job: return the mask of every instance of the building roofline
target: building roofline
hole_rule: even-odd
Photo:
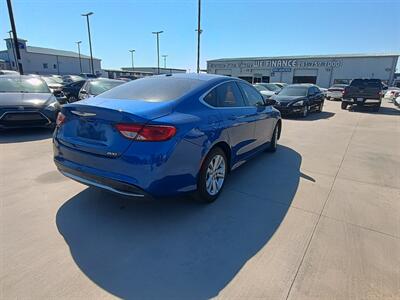
[[[279,56],[257,57],[244,57],[215,59],[207,60],[207,62],[219,62],[235,60],[260,60],[283,59],[308,59],[331,58],[353,58],[357,57],[361,58],[374,57],[399,57],[400,53],[367,53],[365,54],[344,54],[322,55],[303,55],[287,56],[289,55],[283,56]]]
[[[42,47],[32,46],[26,46],[26,52],[31,53],[41,54],[57,56],[64,57],[68,57],[79,58],[79,53],[77,53],[73,51],[67,50],[62,50],[51,48]],[[69,55],[65,54],[57,54],[45,52],[46,48],[47,50],[60,51],[65,51],[70,52],[76,55],[76,56]],[[82,54],[80,55],[82,59],[90,59],[90,56],[80,53]],[[93,56],[93,60],[97,60],[101,61],[101,59],[94,57]],[[37,51],[30,51],[35,49],[32,48],[35,48],[39,50]],[[43,52],[40,52],[40,50],[43,50]]]
[[[102,68],[103,71],[119,72],[135,72],[139,73],[154,74],[151,72],[142,71],[134,70],[128,70],[114,69],[106,68]]]

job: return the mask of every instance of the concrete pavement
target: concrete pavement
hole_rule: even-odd
[[[60,176],[53,165],[50,134],[42,130],[0,133],[1,210],[0,255],[1,299],[63,299],[112,298],[161,299],[201,299],[217,297],[225,299],[400,299],[400,111],[387,102],[379,113],[341,111],[339,102],[326,102],[323,113],[310,115],[307,119],[285,119],[279,150],[273,154],[262,154],[232,173],[227,182],[226,188],[218,201],[210,205],[202,205],[183,198],[152,202],[122,198],[84,186]]]

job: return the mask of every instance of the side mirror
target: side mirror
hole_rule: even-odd
[[[276,104],[276,100],[272,99],[265,99],[264,104],[266,105],[264,106],[268,106],[275,105]]]

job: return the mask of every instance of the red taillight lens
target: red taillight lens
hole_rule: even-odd
[[[59,127],[64,123],[66,118],[64,114],[60,112],[59,112],[57,116],[56,122],[56,126]]]
[[[128,124],[118,124],[115,126],[120,133],[127,138],[132,139],[139,141],[164,141],[169,139],[173,137],[176,132],[176,128],[172,126],[162,125],[150,125]]]

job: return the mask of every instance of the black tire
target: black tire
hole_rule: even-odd
[[[274,130],[269,147],[266,149],[268,153],[269,152],[276,152],[277,148],[278,134],[279,134],[280,126],[280,125],[281,124],[277,123]]]
[[[341,109],[346,110],[348,105],[346,102],[342,102],[341,105]]]
[[[332,98],[327,96],[326,99],[328,100],[332,100],[330,99]]]
[[[381,104],[379,102],[379,104],[373,107],[373,111],[376,112],[378,112],[380,108]]]
[[[322,112],[323,108],[323,104],[325,103],[321,102],[318,107],[317,110],[318,112]]]
[[[218,197],[222,191],[225,183],[228,170],[228,163],[224,152],[220,147],[215,147],[209,152],[207,156],[204,160],[199,173],[197,185],[197,191],[195,197],[202,202],[211,203],[215,201]],[[219,156],[223,157],[225,169],[224,172],[224,179],[222,185],[216,194],[211,194],[207,189],[207,181],[208,169],[212,160],[219,155]]]

